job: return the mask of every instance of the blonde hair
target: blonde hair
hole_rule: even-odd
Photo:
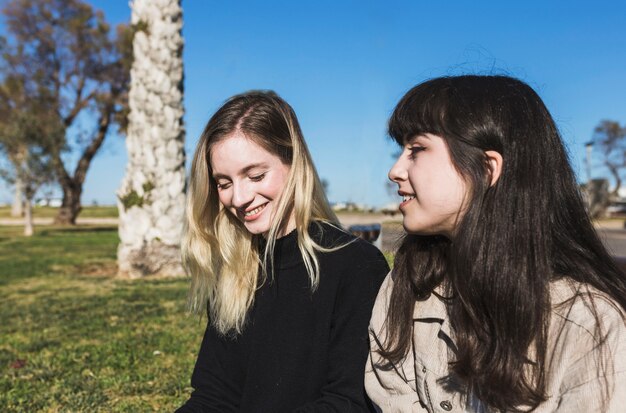
[[[285,230],[293,213],[297,234],[297,243],[310,279],[312,291],[319,285],[319,266],[316,251],[324,252],[333,250],[318,245],[309,235],[308,229],[311,222],[325,222],[339,227],[338,220],[330,207],[293,110],[285,101],[272,91],[251,91],[231,98],[211,117],[202,134],[193,158],[186,208],[186,217],[181,248],[183,263],[191,278],[188,304],[192,312],[202,314],[207,311],[211,324],[222,334],[241,333],[258,285],[266,280],[268,264],[273,268],[273,253],[276,240]],[[276,207],[267,236],[267,245],[262,257],[259,251],[259,236],[252,235],[231,212],[221,207],[218,197],[216,183],[211,174],[210,151],[215,143],[230,136],[239,131],[269,152],[279,157],[284,164],[290,166],[288,177]]]

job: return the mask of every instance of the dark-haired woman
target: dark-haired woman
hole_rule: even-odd
[[[184,262],[191,276],[190,307],[197,313],[208,313],[208,323],[191,380],[194,391],[178,412],[263,412],[370,412],[363,384],[364,367],[368,352],[367,327],[376,294],[389,268],[379,249],[343,231],[328,203],[294,112],[290,105],[272,91],[252,91],[230,98],[210,119],[199,141],[192,165],[187,205],[187,217],[182,248]]]
[[[389,133],[403,149],[389,175],[403,199],[400,205],[406,235],[397,253],[394,268],[379,292],[370,324],[371,348],[365,378],[367,393],[382,412],[488,412],[495,411],[572,412],[626,412],[626,280],[600,242],[586,212],[562,142],[554,122],[539,96],[525,83],[506,76],[463,76],[432,79],[413,88],[400,100],[389,121]]]

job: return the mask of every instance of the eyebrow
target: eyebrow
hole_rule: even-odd
[[[261,162],[263,163],[257,163],[251,164],[245,167],[240,171],[239,171],[238,175],[246,175],[250,171],[257,168],[266,168],[268,164]],[[227,179],[230,177],[229,176],[222,174],[218,173],[214,173],[212,177],[216,180],[221,179]]]

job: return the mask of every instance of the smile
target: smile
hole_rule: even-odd
[[[253,209],[248,211],[244,211],[244,217],[247,219],[254,217],[260,213],[267,205],[269,203],[265,203],[265,204],[259,206]]]
[[[400,211],[403,212],[403,208],[412,200],[416,198],[415,195],[413,195],[401,194],[403,200],[402,201],[399,206]]]

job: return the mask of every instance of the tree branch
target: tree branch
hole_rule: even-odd
[[[115,108],[111,98],[111,101],[105,105],[101,112],[98,129],[94,138],[83,153],[76,167],[74,174],[74,182],[82,185],[86,176],[87,171],[93,158],[102,144],[106,136],[112,120]]]
[[[78,93],[73,107],[69,114],[63,118],[63,122],[65,127],[69,127],[74,121],[76,117],[80,112],[82,110],[88,105],[91,100],[95,97],[96,93],[97,92],[93,91],[83,99],[81,100]],[[82,90],[81,93],[82,95]]]

